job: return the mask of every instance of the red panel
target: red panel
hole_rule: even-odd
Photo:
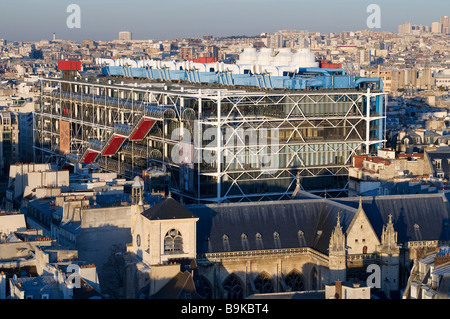
[[[105,150],[103,151],[102,155],[106,156],[110,155],[114,155],[118,149],[122,144],[125,139],[124,137],[116,135],[115,134]]]
[[[138,127],[130,138],[130,140],[134,141],[137,140],[141,140],[146,136],[148,132],[153,126],[155,122],[155,120],[153,119],[148,119],[144,118],[140,123]]]
[[[218,61],[217,57],[201,57],[191,60],[192,61],[195,63],[213,63]]]
[[[58,70],[64,71],[68,71],[75,70],[80,71],[81,69],[81,61],[58,61]]]
[[[330,62],[325,60],[321,60],[320,62],[319,60],[319,64],[320,68],[333,68],[331,69],[338,68],[342,68],[342,64],[340,64],[330,63]]]
[[[99,154],[98,152],[90,151],[89,150],[84,158],[83,163],[90,163],[96,159]]]

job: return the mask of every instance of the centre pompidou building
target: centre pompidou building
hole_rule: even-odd
[[[66,165],[83,166],[92,165],[128,178],[151,175],[157,170],[170,175],[170,190],[173,195],[182,197],[186,202],[227,202],[290,199],[297,184],[302,190],[322,196],[338,196],[347,194],[348,170],[353,155],[372,152],[383,145],[385,138],[385,104],[382,83],[379,78],[356,78],[339,69],[300,68],[281,76],[272,76],[255,72],[255,68],[233,73],[222,64],[201,65],[203,69],[184,63],[168,65],[160,62],[150,65],[103,65],[102,76],[93,79],[80,76],[81,65],[68,61],[60,62],[61,78],[41,78],[40,103],[34,115],[35,147],[35,162],[53,162],[59,167]]]

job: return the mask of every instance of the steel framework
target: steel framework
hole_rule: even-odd
[[[296,177],[300,175],[300,184],[303,190],[321,195],[337,196],[347,192],[348,169],[353,155],[370,152],[384,143],[385,105],[379,103],[384,94],[381,90],[362,88],[334,90],[280,90],[228,89],[191,85],[155,83],[143,86],[80,80],[46,79],[41,80],[40,106],[35,113],[35,160],[39,162],[53,162],[61,166],[68,163],[85,165],[96,163],[102,168],[130,178],[141,174],[149,167],[160,167],[171,172],[171,191],[187,200],[198,202],[228,202],[235,201],[276,200],[290,197],[296,185]]]

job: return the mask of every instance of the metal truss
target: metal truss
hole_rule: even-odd
[[[134,86],[54,79],[42,79],[40,108],[35,112],[35,160],[44,161],[79,163],[88,151],[98,152],[94,162],[101,167],[131,178],[151,166],[166,167],[172,174],[172,192],[192,201],[203,202],[254,201],[290,198],[295,187],[296,175],[301,176],[303,190],[326,196],[335,196],[347,192],[348,167],[353,155],[368,152],[384,143],[385,112],[376,101],[385,94],[379,91],[337,90],[322,91],[244,90],[233,90],[192,85],[188,86],[161,84],[146,88]],[[132,140],[130,134],[146,115],[155,120],[155,124],[142,139]],[[120,131],[124,140],[113,155],[103,156],[101,150]],[[61,124],[70,128],[70,142],[61,150]],[[173,159],[173,153],[193,150],[182,162]],[[311,178],[322,179],[325,188],[307,186]],[[277,165],[265,165],[273,160]]]

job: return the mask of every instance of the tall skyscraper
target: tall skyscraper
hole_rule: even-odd
[[[436,33],[437,34],[441,33],[441,26],[440,22],[433,22],[432,25],[432,33]]]
[[[119,40],[128,41],[132,40],[132,33],[129,31],[122,31],[120,32],[119,33]]]
[[[444,34],[450,34],[450,17],[448,16],[442,16],[441,19],[441,33]]]
[[[409,22],[408,22],[401,24],[398,28],[398,33],[401,34],[410,34],[412,29],[412,24]]]

